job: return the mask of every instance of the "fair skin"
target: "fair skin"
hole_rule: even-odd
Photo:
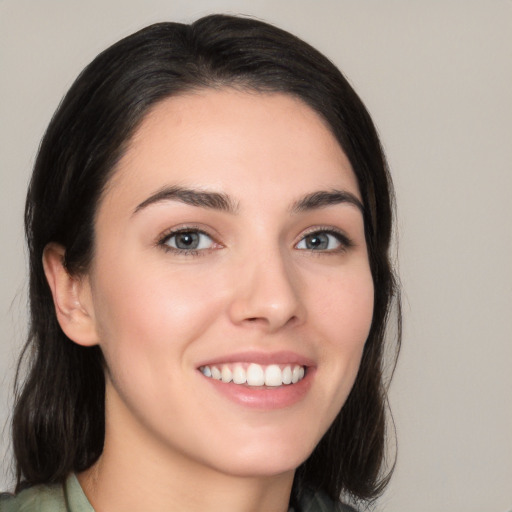
[[[131,142],[100,202],[95,225],[95,251],[91,268],[85,276],[69,276],[62,266],[63,248],[51,243],[45,251],[44,262],[61,327],[72,340],[86,346],[99,344],[106,359],[106,432],[104,452],[96,464],[78,477],[96,512],[139,511],[286,511],[295,469],[309,456],[341,408],[354,382],[373,313],[373,286],[368,260],[358,185],[347,158],[320,117],[301,101],[282,94],[260,94],[227,89],[198,91],[165,100],[148,114]],[[227,382],[232,372],[253,379],[252,371],[272,374],[264,384],[223,382],[209,376],[217,368]],[[294,382],[287,382],[295,370]]]

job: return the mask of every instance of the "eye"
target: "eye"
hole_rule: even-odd
[[[313,251],[336,252],[342,251],[352,245],[348,238],[341,233],[331,230],[319,230],[308,234],[302,238],[296,246],[297,249]]]
[[[167,234],[163,240],[160,243],[169,249],[179,252],[190,252],[211,249],[215,244],[212,238],[204,232],[194,229],[184,229]]]

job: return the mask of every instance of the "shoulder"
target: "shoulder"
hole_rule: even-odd
[[[75,474],[71,473],[63,484],[47,485],[37,485],[28,488],[15,495],[4,493],[0,495],[0,512],[95,512],[85,495]]]
[[[353,507],[339,502],[335,502],[329,498],[327,494],[321,491],[315,492],[305,492],[299,502],[300,508],[298,512],[358,512]]]
[[[60,483],[55,485],[37,485],[26,489],[15,495],[4,493],[0,494],[0,512],[66,512],[66,503],[63,486]]]

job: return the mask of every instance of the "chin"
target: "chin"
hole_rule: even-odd
[[[258,477],[273,476],[293,472],[308,458],[317,444],[312,442],[307,443],[303,438],[292,443],[289,435],[286,439],[279,439],[272,443],[267,440],[263,443],[246,443],[237,447],[233,444],[230,450],[225,453],[219,468],[222,472],[243,477]]]

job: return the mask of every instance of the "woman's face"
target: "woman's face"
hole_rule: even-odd
[[[171,98],[155,107],[141,125],[104,194],[97,213],[94,261],[87,279],[91,316],[107,365],[107,454],[111,438],[121,447],[162,460],[177,461],[234,475],[270,475],[292,471],[310,454],[342,407],[356,376],[373,312],[373,285],[368,261],[358,185],[348,160],[321,118],[301,101],[285,95],[236,92],[230,89],[201,91]]]

